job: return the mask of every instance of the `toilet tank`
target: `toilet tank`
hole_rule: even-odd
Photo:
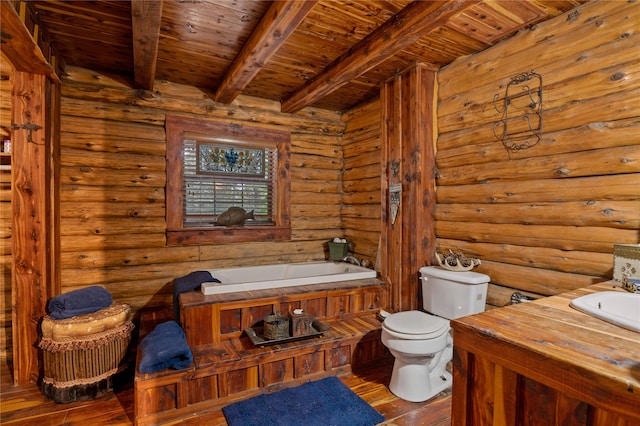
[[[491,278],[487,275],[470,271],[460,272],[449,271],[439,267],[425,266],[420,269],[422,283],[423,307],[429,313],[448,319],[453,319],[485,311],[486,298],[488,283]]]

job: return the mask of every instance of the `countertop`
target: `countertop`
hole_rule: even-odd
[[[573,298],[600,291],[623,291],[617,281],[609,281],[558,295],[492,310],[451,321],[454,332],[454,346],[461,349],[484,357],[517,373],[530,378],[595,406],[602,407],[640,419],[640,334],[608,323],[574,309],[569,304]]]

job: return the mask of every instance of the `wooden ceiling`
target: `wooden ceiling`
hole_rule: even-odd
[[[197,86],[217,101],[229,103],[240,94],[281,101],[283,112],[294,112],[306,106],[345,111],[378,95],[380,84],[418,61],[441,67],[460,57],[483,50],[520,30],[563,13],[585,2],[585,0],[543,0],[431,1],[385,0],[264,1],[250,0],[164,0],[64,1],[48,0],[26,2],[62,63],[91,69],[121,80],[134,87],[151,90],[155,79]]]

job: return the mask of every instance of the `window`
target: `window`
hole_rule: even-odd
[[[183,183],[184,205],[183,228],[206,227],[215,223],[221,213],[232,207],[240,207],[249,212],[253,212],[252,224],[261,225],[273,225],[273,189],[277,184],[275,170],[277,163],[277,149],[275,144],[243,144],[225,139],[207,140],[207,135],[185,134],[183,141]]]
[[[216,122],[186,117],[166,116],[167,154],[167,244],[194,244],[278,240],[289,239],[291,234],[289,208],[290,187],[289,174],[290,134],[284,131],[241,125]],[[248,212],[253,211],[254,218],[238,228],[217,225],[218,216],[231,207],[240,207]]]

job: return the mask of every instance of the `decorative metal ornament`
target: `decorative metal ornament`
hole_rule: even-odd
[[[30,123],[20,124],[20,125],[13,123],[11,127],[14,130],[24,129],[27,130],[27,139],[26,137],[27,142],[33,142],[32,135],[32,131],[36,131],[41,129],[42,127],[38,125]]]
[[[399,182],[395,184],[390,184],[389,189],[389,205],[391,217],[391,221],[392,225],[395,223],[401,202],[401,198],[402,186]],[[401,162],[400,160],[391,160],[390,166],[392,173],[392,181],[397,181],[399,174]]]
[[[494,123],[493,130],[496,139],[500,140],[508,151],[517,151],[530,148],[539,143],[542,138],[542,76],[532,71],[516,75],[507,85],[504,97],[502,100],[499,93],[495,95],[493,101],[494,107],[502,116],[500,120]]]
[[[398,161],[392,160],[391,163],[392,176],[395,178],[396,178],[400,175],[399,174],[400,161]]]
[[[389,193],[390,195],[390,203],[391,223],[395,225],[395,223],[401,202],[401,198],[402,186],[401,184],[390,185]]]

